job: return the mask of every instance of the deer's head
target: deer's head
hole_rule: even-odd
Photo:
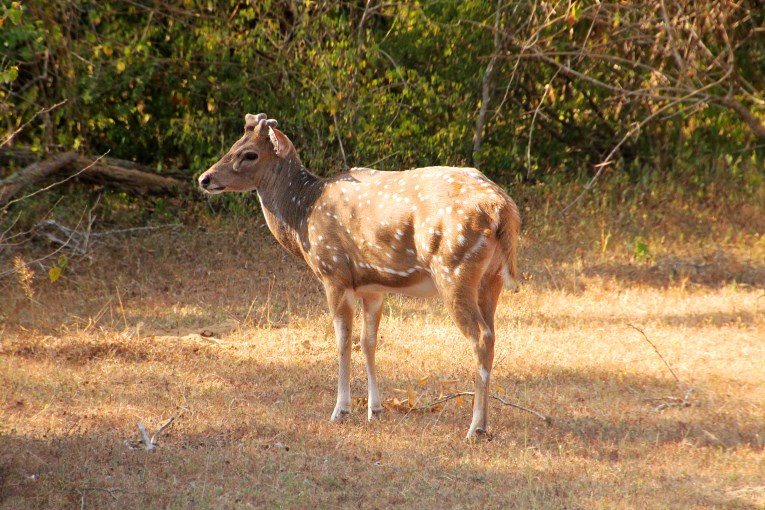
[[[262,183],[268,173],[277,169],[281,160],[291,157],[296,157],[295,149],[290,140],[276,128],[277,120],[267,118],[266,114],[261,113],[257,115],[246,114],[244,134],[231,148],[228,153],[199,177],[199,183],[202,189],[211,194],[233,191],[247,192],[257,189]]]

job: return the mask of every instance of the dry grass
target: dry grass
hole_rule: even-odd
[[[559,219],[541,213],[526,227],[522,263],[527,281],[519,294],[503,294],[498,312],[498,340],[494,381],[496,393],[555,417],[550,427],[526,413],[492,402],[489,440],[469,445],[462,440],[470,419],[469,399],[449,402],[431,412],[388,411],[382,422],[366,423],[362,400],[346,424],[328,422],[335,398],[336,359],[334,341],[319,285],[301,264],[276,246],[260,223],[231,220],[132,237],[113,237],[93,249],[89,259],[73,260],[61,280],[51,286],[40,269],[30,281],[0,280],[0,505],[4,508],[347,508],[762,508],[765,503],[765,265],[765,243],[760,224],[739,230],[732,222],[721,230],[686,237],[640,232],[651,253],[636,253],[630,244],[637,233],[590,217]],[[387,300],[377,364],[384,396],[427,403],[447,391],[470,389],[470,350],[439,304],[393,297]],[[684,394],[649,343],[630,324],[643,329],[684,384],[695,386],[691,406],[657,412],[652,398]],[[128,449],[123,440],[138,440],[137,422],[143,421],[151,431],[173,414],[179,415],[154,452]],[[365,396],[362,356],[354,354],[354,395]],[[49,248],[33,245],[16,254],[28,260]]]

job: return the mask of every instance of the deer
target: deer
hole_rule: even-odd
[[[495,312],[502,288],[516,286],[517,272],[516,256],[521,219],[517,205],[502,188],[475,168],[433,166],[393,172],[360,167],[328,177],[320,177],[306,169],[289,138],[277,128],[278,122],[262,114],[245,116],[244,134],[229,151],[197,179],[202,190],[209,194],[256,191],[267,226],[282,247],[305,262],[323,286],[335,332],[338,352],[337,400],[330,420],[341,421],[351,412],[350,378],[353,324],[356,301],[361,301],[363,322],[360,337],[367,378],[367,417],[371,422],[383,413],[375,366],[377,338],[385,294],[392,293],[425,298],[440,297],[458,329],[471,343],[475,361],[472,419],[465,439],[474,440],[486,434],[488,405],[495,344]]]

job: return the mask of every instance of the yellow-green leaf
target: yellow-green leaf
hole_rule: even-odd
[[[54,283],[60,278],[62,271],[60,267],[55,266],[51,268],[50,268],[48,272],[51,283]]]

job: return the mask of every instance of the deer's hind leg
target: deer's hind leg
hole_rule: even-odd
[[[485,273],[481,281],[480,289],[478,294],[479,298],[479,307],[483,318],[493,333],[495,333],[495,315],[500,295],[504,285],[504,281],[501,272],[492,270]]]
[[[481,308],[478,303],[476,288],[463,288],[457,290],[445,300],[455,323],[463,334],[471,343],[473,349],[476,366],[474,378],[475,384],[475,390],[472,420],[466,438],[473,439],[476,435],[485,433],[487,429],[487,421],[490,378],[494,355],[494,334],[493,329],[483,316]]]
[[[455,273],[455,279],[443,288],[445,301],[457,326],[472,344],[476,364],[475,373],[475,393],[473,403],[473,414],[471,424],[467,434],[467,439],[473,439],[478,434],[484,434],[487,430],[489,392],[494,356],[495,335],[494,316],[499,295],[502,289],[503,281],[498,269],[502,262],[498,260],[496,247],[487,242],[484,249],[476,252],[472,258],[466,258]]]

